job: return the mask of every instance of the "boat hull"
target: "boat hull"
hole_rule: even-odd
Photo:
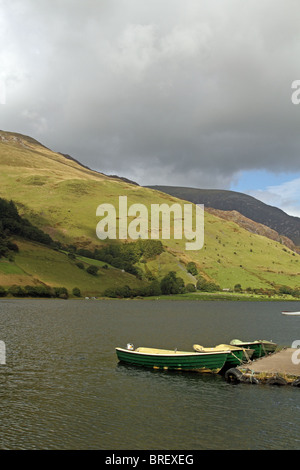
[[[225,366],[229,366],[231,367],[240,365],[244,363],[244,354],[243,349],[239,350],[233,350],[232,349],[231,354],[228,354],[225,364]]]
[[[289,311],[282,311],[283,316],[284,315],[295,316],[300,316],[300,312],[298,311],[293,311],[295,312]]]
[[[262,347],[261,343],[255,342],[246,342],[240,344],[241,347],[247,349],[245,348],[250,349],[254,351],[253,354],[253,359],[261,357],[264,355],[262,351]]]
[[[227,356],[227,359],[225,365],[227,365],[234,366],[243,364],[244,362],[248,362],[253,355],[253,350],[246,349],[242,347],[235,346],[228,344],[220,344],[215,347],[216,350],[225,350],[227,349],[231,351],[231,354]]]
[[[266,341],[262,341],[262,351],[263,355],[274,353],[278,345],[272,342]]]
[[[229,345],[227,344],[221,344],[211,348],[207,348],[197,344],[194,344],[193,347],[194,351],[199,352],[214,352],[212,351],[218,352],[229,351],[225,362],[225,367],[231,367],[243,364],[245,361],[244,351],[243,348],[238,347]]]
[[[256,358],[262,357],[268,354],[274,353],[277,347],[277,344],[270,341],[261,340],[263,341],[244,342],[240,342],[239,341],[238,346],[243,348],[246,349],[250,349],[254,351],[253,354],[253,359],[258,359]]]
[[[218,373],[223,367],[226,361],[229,351],[216,352],[212,353],[182,352],[178,351],[178,352],[163,350],[156,350],[156,353],[135,350],[133,351],[120,348],[116,348],[116,353],[120,362],[132,365],[155,369],[166,370],[173,370],[192,371],[204,373]]]

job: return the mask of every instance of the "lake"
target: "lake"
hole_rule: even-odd
[[[244,302],[114,300],[0,300],[0,340],[6,344],[6,365],[0,365],[0,449],[41,449],[160,450],[300,449],[300,394],[298,388],[242,384],[235,385],[227,383],[222,376],[140,369],[118,364],[115,346],[125,347],[128,342],[138,346],[191,350],[194,342],[209,347],[236,338],[244,340],[267,339],[289,347],[294,340],[300,339],[300,318],[281,316],[281,310],[291,310],[291,304],[284,302]]]

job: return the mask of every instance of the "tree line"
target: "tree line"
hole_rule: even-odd
[[[0,297],[4,297],[9,296],[18,297],[25,298],[23,297],[44,298],[56,298],[65,299],[69,298],[69,293],[67,287],[52,287],[44,285],[33,286],[29,285],[23,286],[16,285],[12,285],[6,289],[0,285]],[[74,288],[72,292],[74,296],[75,295],[80,296],[81,294],[79,288]]]
[[[40,229],[36,227],[29,221],[25,218],[20,216],[15,204],[11,199],[10,201],[0,198],[0,257],[8,257],[11,252],[18,252],[18,246],[9,239],[13,236],[19,236],[25,239],[38,242],[54,248],[58,247],[57,243],[53,241],[51,237]]]
[[[185,286],[184,280],[181,277],[177,275],[175,271],[171,271],[163,277],[160,281],[156,279],[152,281],[149,285],[141,287],[136,288],[130,288],[128,285],[120,287],[115,287],[109,288],[104,292],[104,296],[108,297],[117,298],[121,298],[153,296],[168,295],[183,294],[189,292],[196,292],[200,284],[187,283]]]
[[[140,239],[135,242],[122,243],[105,245],[103,247],[92,250],[82,248],[78,248],[72,244],[68,248],[76,258],[76,255],[104,262],[116,268],[121,269],[141,279],[143,276],[142,270],[138,267],[134,265],[139,262],[145,262],[150,259],[153,259],[164,251],[164,250],[161,240],[144,240]]]

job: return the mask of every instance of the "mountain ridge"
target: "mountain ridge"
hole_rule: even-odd
[[[278,232],[263,224],[258,223],[244,216],[237,211],[234,210],[230,211],[222,211],[217,209],[211,208],[206,208],[206,211],[217,216],[226,220],[232,221],[236,223],[250,232],[256,234],[264,236],[268,238],[276,241],[286,246],[290,249],[300,254],[300,247],[297,247],[292,240],[285,236],[278,234]]]
[[[286,236],[293,241],[296,245],[300,245],[300,218],[286,214],[284,211],[276,207],[264,203],[255,198],[244,193],[227,190],[207,189],[194,188],[174,186],[152,185],[146,187],[157,190],[176,197],[186,200],[195,204],[204,204],[204,206],[224,211],[230,211],[235,210],[244,216],[256,222],[267,226],[274,230],[280,235]]]

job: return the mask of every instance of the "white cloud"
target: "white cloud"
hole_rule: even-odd
[[[295,179],[275,186],[270,186],[265,189],[258,190],[249,192],[252,196],[270,205],[275,206],[281,209],[290,215],[300,217],[300,177]]]

